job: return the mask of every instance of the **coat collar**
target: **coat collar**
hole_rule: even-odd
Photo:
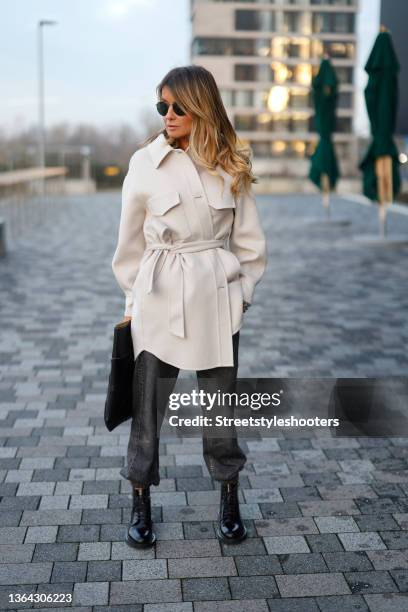
[[[175,149],[167,142],[166,138],[162,132],[154,140],[147,145],[147,150],[148,150],[152,160],[155,168],[157,169],[160,165],[163,159],[172,151]],[[216,168],[217,173],[223,177],[227,182],[231,180],[231,176],[218,164]],[[224,193],[228,194],[228,192],[224,190]],[[230,197],[229,194],[224,197]]]
[[[163,133],[160,133],[154,140],[147,145],[147,147],[155,168],[158,168],[162,160],[166,157],[169,152],[174,150],[172,146],[168,143]]]

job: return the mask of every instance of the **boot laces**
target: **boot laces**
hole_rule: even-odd
[[[133,509],[134,519],[138,521],[142,520],[142,521],[147,519],[149,514],[148,509],[149,511],[148,504],[148,499],[146,499],[147,493],[140,493],[138,490],[134,489],[133,504]]]
[[[238,506],[237,499],[237,489],[236,484],[232,483],[227,483],[225,486],[224,492],[223,515],[223,519],[228,520],[232,520],[236,519],[237,515],[237,510]]]

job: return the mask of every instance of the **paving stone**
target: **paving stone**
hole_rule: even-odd
[[[408,550],[375,550],[371,551],[367,551],[367,555],[376,570],[408,569]]]
[[[230,587],[233,599],[248,599],[274,597],[279,595],[275,580],[272,576],[259,576],[235,577],[229,578]]]
[[[369,612],[369,608],[362,597],[358,595],[343,595],[341,596],[329,596],[316,598],[320,612]]]
[[[195,521],[191,522],[183,522],[184,535],[185,539],[211,539],[216,537],[213,524],[211,521]]]
[[[390,572],[391,575],[395,583],[397,584],[399,591],[406,592],[408,592],[408,570],[405,570],[401,569],[399,570],[395,570]]]
[[[12,563],[19,563],[30,562],[33,556],[34,548],[35,544],[2,544],[0,547],[0,558],[3,562]]]
[[[12,586],[12,590],[9,585],[3,586],[0,585],[0,610],[15,610],[15,603],[10,601],[10,590],[16,597],[19,596],[21,597],[24,596],[34,595],[37,589],[37,585],[25,584],[17,584]],[[26,603],[19,603],[19,610],[31,608],[31,602],[27,601]]]
[[[336,534],[319,534],[315,535],[305,535],[306,539],[310,548],[314,552],[337,552],[345,550],[338,538]]]
[[[260,536],[268,536],[310,534],[318,533],[318,530],[312,518],[289,518],[285,519],[280,519],[260,521],[256,519],[255,524],[257,532]]]
[[[45,526],[43,527],[28,527],[25,539],[25,543],[51,543],[56,541],[58,526]]]
[[[222,543],[221,546],[222,550],[222,554],[226,556],[234,556],[239,552],[240,555],[259,555],[266,554],[265,547],[261,538],[248,538],[243,541],[239,543],[239,550],[238,552],[237,547]]]
[[[156,558],[162,558],[209,557],[220,556],[221,554],[220,543],[215,539],[209,539],[207,540],[202,539],[198,540],[164,541],[158,541],[156,545]]]
[[[395,513],[393,516],[400,529],[404,530],[408,530],[408,513]],[[386,530],[392,529],[392,525],[388,526],[388,524],[385,528]],[[382,527],[384,530],[384,524],[383,522],[383,527]]]
[[[135,580],[154,579],[167,578],[168,574],[166,560],[162,559],[142,560],[132,560],[123,560],[123,580]],[[176,576],[170,576],[171,578]]]
[[[184,602],[182,603],[160,604],[148,604],[144,606],[144,612],[193,612],[193,602]]]
[[[310,552],[306,541],[303,536],[282,536],[278,537],[263,537],[268,554],[279,554],[302,553],[306,553]]]
[[[21,511],[15,511],[12,510],[8,511],[0,511],[0,524],[3,527],[15,527],[19,525],[21,519],[22,513]]]
[[[98,542],[94,543],[88,542],[79,543],[78,560],[80,561],[103,560],[107,560],[110,558],[111,546],[110,542]]]
[[[314,520],[321,534],[322,533],[338,533],[357,532],[359,531],[358,527],[352,517],[336,516],[330,517],[315,517]]]
[[[0,527],[0,544],[9,544],[11,540],[14,544],[21,544],[24,540],[27,528],[25,527]]]
[[[107,508],[108,500],[108,495],[71,495],[69,509],[98,508]]]
[[[276,599],[268,600],[269,608],[270,612],[319,612],[319,609],[314,598],[306,597],[308,598],[292,598]]]
[[[330,570],[336,572],[344,572],[369,571],[373,569],[373,566],[365,552],[358,551],[356,552],[342,552],[332,553],[328,552],[323,554],[326,563]]]
[[[346,551],[373,550],[380,550],[386,548],[384,542],[378,534],[374,532],[366,532],[362,533],[340,533],[338,536]]]
[[[63,525],[58,529],[57,542],[93,542],[98,541],[99,532],[100,528],[99,525]]]
[[[35,525],[39,526],[43,525],[46,526],[55,525],[59,526],[72,525],[79,525],[81,520],[81,510],[40,510],[36,511],[26,510],[23,514],[20,525],[28,525],[32,526]]]
[[[236,600],[230,601],[202,601],[193,603],[195,612],[269,612],[268,603],[263,599],[253,599],[251,600],[247,599],[243,601]]]
[[[279,555],[279,561],[285,574],[293,574],[312,573],[325,572],[329,570],[321,554],[319,553],[299,553],[297,554],[293,554]]]
[[[259,505],[262,513],[262,517],[266,519],[271,518],[287,518],[300,517],[301,513],[297,504],[295,503],[261,503]]]
[[[233,559],[229,557],[209,557],[205,558],[168,559],[168,569],[170,578],[187,578],[199,576],[202,577],[237,576],[237,571]],[[165,567],[167,561],[163,561]]]
[[[318,490],[323,500],[340,500],[360,498],[376,498],[377,496],[373,486],[357,484],[355,485],[339,485],[319,486]]]
[[[408,600],[407,596],[403,594],[386,593],[388,594],[365,595],[365,600],[371,612],[406,612]]]
[[[97,508],[93,509],[83,509],[82,514],[81,524],[106,524],[119,523],[122,518],[122,512],[120,508],[110,509],[100,509]]]
[[[62,509],[68,509],[69,502],[70,498],[68,495],[63,495],[53,496],[49,495],[49,496],[42,497],[39,507],[39,510],[48,510],[53,509],[57,510]]]
[[[89,561],[88,563],[87,580],[91,582],[100,581],[104,582],[108,582],[114,580],[120,580],[122,572],[121,561]]]
[[[353,500],[327,500],[323,501],[315,501],[299,502],[299,508],[304,516],[330,516],[353,515],[359,515],[360,512]]]
[[[52,573],[51,581],[55,583],[66,582],[84,582],[86,577],[87,569],[87,562],[55,562]]]
[[[312,486],[305,487],[282,487],[279,489],[282,496],[285,502],[298,502],[302,501],[320,499],[319,493],[316,487]]]
[[[277,555],[246,555],[242,556],[240,555],[234,557],[239,576],[266,575],[271,575],[281,573],[283,571]]]
[[[392,515],[388,514],[381,514],[377,515],[365,515],[357,516],[353,517],[360,531],[396,530],[399,530],[400,528],[398,524],[394,519]]]
[[[199,469],[200,476],[189,478],[177,478],[176,483],[177,491],[193,492],[194,491],[210,491],[214,489],[214,487],[211,478],[201,477],[201,470]],[[181,465],[176,468],[167,468],[168,475],[176,473],[173,471],[181,469]],[[193,467],[199,467],[197,466],[190,466]],[[188,466],[182,466],[185,468]]]
[[[408,533],[401,531],[380,531],[379,533],[387,548],[390,549],[408,549]]]
[[[53,494],[55,487],[55,482],[43,482],[45,483],[37,482],[25,482],[18,485],[17,496],[27,496],[34,495],[32,496],[46,495],[48,496]]]
[[[56,543],[52,544],[36,544],[33,557],[33,561],[76,561],[78,550],[78,544],[59,544]],[[28,546],[24,543],[24,547]]]
[[[210,600],[210,601],[225,600],[231,599],[231,596],[228,584],[228,579],[225,577],[220,577],[216,578],[187,578],[182,580],[183,596],[185,600],[201,601]]]
[[[387,571],[370,571],[368,572],[345,572],[344,575],[348,583],[352,593],[385,593],[398,591],[398,588]]]
[[[130,547],[127,543],[123,542],[112,542],[111,559],[114,560],[137,559],[153,559],[155,556],[155,551],[153,547],[145,548],[147,549],[139,549]]]
[[[53,565],[52,563],[46,562],[42,562],[32,563],[9,563],[0,565],[0,584],[9,585],[20,584],[23,580],[27,584],[49,582]]]
[[[180,540],[184,538],[183,529],[183,523],[156,523],[154,527],[157,539],[161,541],[166,540]],[[210,532],[207,534],[207,538],[211,538],[215,536]]]
[[[281,596],[286,597],[310,596],[310,597],[326,595],[335,595],[350,594],[350,590],[342,574],[340,573],[319,573],[314,574],[282,575],[276,576],[276,580]]]
[[[77,582],[74,587],[73,603],[82,606],[106,605],[108,603],[109,587],[109,582],[91,582],[83,583]]]
[[[244,489],[243,492],[245,500],[248,504],[255,503],[263,503],[270,502],[268,503],[277,502],[284,502],[279,489],[275,489]]]

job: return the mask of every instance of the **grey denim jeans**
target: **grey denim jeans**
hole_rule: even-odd
[[[141,351],[135,363],[135,372],[133,380],[135,400],[133,410],[127,455],[127,465],[120,470],[120,475],[141,487],[160,484],[159,465],[159,436],[169,395],[174,388],[180,369],[164,362],[148,351]],[[246,456],[238,444],[235,427],[222,428],[222,437],[211,436],[210,428],[203,427],[203,456],[211,477],[217,481],[225,481],[235,479],[246,462]],[[220,392],[231,393],[235,391],[238,363],[239,331],[232,336],[233,344],[234,366],[213,368],[196,371],[198,388],[210,393]],[[233,417],[234,405],[215,405],[212,410],[211,417],[219,415]],[[166,380],[161,381],[165,386],[164,393],[158,397],[156,384],[158,376]]]

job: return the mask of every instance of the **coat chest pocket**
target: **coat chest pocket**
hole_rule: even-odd
[[[236,209],[235,199],[231,193],[226,193],[221,197],[215,198],[211,198],[209,202],[210,206],[216,210],[229,209]]]
[[[170,230],[172,234],[175,238],[185,238],[189,236],[190,232],[186,215],[181,200],[180,195],[176,190],[158,193],[148,198],[146,202],[147,207],[152,216],[154,224],[159,231],[161,238],[163,228]]]

